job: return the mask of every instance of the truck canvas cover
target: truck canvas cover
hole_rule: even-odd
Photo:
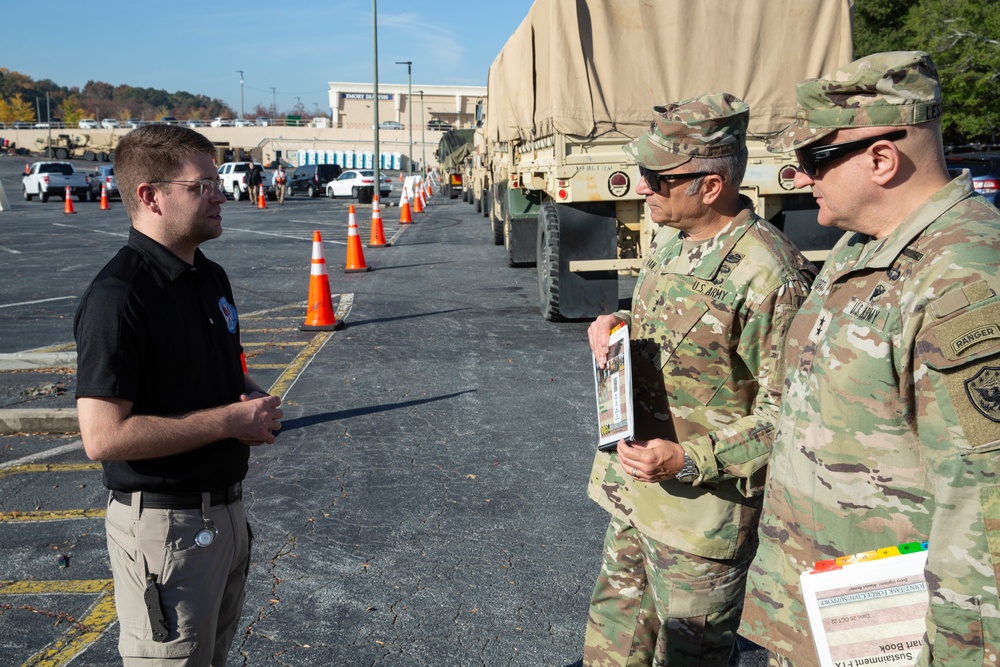
[[[609,133],[635,138],[647,128],[654,106],[710,92],[729,92],[743,99],[751,108],[750,134],[765,135],[779,131],[794,119],[796,82],[824,74],[853,59],[851,29],[853,0],[537,0],[489,68],[486,138],[491,141],[526,141],[558,133],[592,138]]]

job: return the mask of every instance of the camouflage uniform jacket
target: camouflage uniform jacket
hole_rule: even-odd
[[[665,545],[703,557],[724,559],[747,555],[760,513],[763,478],[778,413],[783,339],[795,311],[805,297],[814,269],[780,232],[746,208],[715,238],[685,251],[682,237],[672,228],[661,229],[639,277],[633,300],[633,313],[616,313],[630,323],[631,350],[637,439],[666,438],[680,443],[701,471],[693,485],[670,480],[655,484],[637,482],[621,470],[614,452],[597,452],[591,473],[589,495],[612,514]]]
[[[799,575],[816,561],[913,541],[929,541],[927,576],[930,599],[926,630],[932,649],[922,651],[923,664],[979,665],[1000,652],[1000,614],[997,591],[1000,562],[1000,241],[1000,213],[973,192],[968,171],[937,192],[883,241],[848,232],[837,245],[789,331],[786,353],[787,375],[761,523],[761,546],[752,566],[741,633],[799,664],[817,664],[800,598]]]

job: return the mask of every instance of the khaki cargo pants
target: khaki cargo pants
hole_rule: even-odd
[[[141,493],[133,493],[131,506],[111,500],[106,515],[107,541],[114,580],[116,609],[120,625],[119,651],[126,667],[199,667],[224,665],[241,616],[249,562],[249,532],[242,500],[210,508],[210,516],[219,534],[207,548],[194,544],[195,535],[203,528],[202,510],[172,510],[141,508]],[[169,633],[165,642],[153,641],[152,630],[144,598],[147,568],[154,575]]]
[[[725,666],[736,659],[735,642],[742,611],[746,577],[754,552],[735,560],[712,560],[674,550],[647,538],[627,523],[612,519],[606,533],[601,570],[593,593],[586,632],[583,664],[587,667]]]

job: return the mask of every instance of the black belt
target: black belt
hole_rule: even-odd
[[[162,493],[142,492],[142,506],[151,509],[164,509],[179,510],[200,509],[202,505],[202,493]],[[242,484],[238,482],[227,489],[211,492],[210,497],[210,506],[229,504],[242,499]],[[131,506],[132,492],[113,490],[112,495],[114,500],[124,505]]]

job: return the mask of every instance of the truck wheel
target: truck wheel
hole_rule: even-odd
[[[97,158],[96,154],[92,151],[88,150],[84,152],[84,157],[83,155],[84,160],[89,161],[95,161]]]
[[[489,218],[490,215],[489,210],[489,189],[482,189],[480,197],[481,207],[481,212],[484,217]]]
[[[107,161],[112,162],[114,162],[115,156],[115,151],[113,150],[107,154]]]
[[[110,158],[108,153],[102,151],[97,156],[100,162],[107,162],[111,159]]]
[[[242,191],[238,185],[235,185],[233,191],[233,197],[234,201],[241,201],[243,197]]]
[[[33,195],[28,192],[27,190],[24,186],[22,187],[23,193],[23,197],[25,201],[29,201],[29,203],[32,199]]]
[[[488,216],[490,220],[492,238],[494,245],[500,246],[504,245],[504,227],[502,219],[498,219],[494,212],[494,208],[492,200],[492,193],[487,192],[484,201],[484,206],[488,211]]]
[[[44,202],[48,202],[49,198],[49,193],[46,191],[41,189],[41,187],[40,186],[38,194],[41,202],[46,203]]]
[[[98,198],[98,194],[92,189],[88,189],[86,197],[88,202],[95,202]]]
[[[48,158],[52,158],[54,154],[54,151],[52,147],[46,147],[43,151],[43,157]]]
[[[464,189],[462,195],[463,202],[468,203],[472,203],[470,199],[470,192],[468,189]]]
[[[481,196],[479,197],[474,198],[474,204],[476,212],[478,213],[482,212],[482,201]]]
[[[357,199],[358,199],[359,195],[359,191],[358,187],[354,186],[356,187],[352,187],[352,191],[351,194],[352,198]]]
[[[68,151],[64,148],[56,148],[56,158],[60,160],[64,160],[68,158]]]
[[[562,319],[559,309],[559,276],[560,272],[559,249],[559,223],[557,210],[552,203],[544,203],[539,219],[536,250],[540,311],[545,320],[558,321]]]

